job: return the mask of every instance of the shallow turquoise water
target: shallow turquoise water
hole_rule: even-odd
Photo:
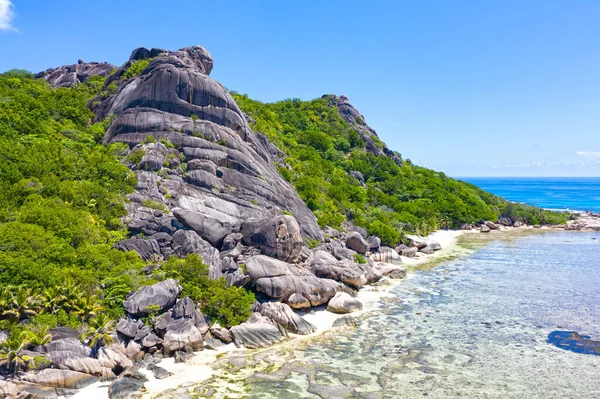
[[[600,340],[600,233],[551,232],[507,240],[492,241],[468,257],[446,263],[432,270],[417,272],[391,290],[392,295],[381,300],[379,309],[362,317],[358,328],[343,332],[335,332],[287,350],[273,349],[260,354],[259,364],[272,362],[278,366],[265,373],[265,368],[245,381],[243,397],[262,398],[330,398],[353,397],[378,398],[600,398],[600,356],[577,354],[546,343],[547,335],[554,330],[573,330]]]

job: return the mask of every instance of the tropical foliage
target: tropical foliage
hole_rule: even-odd
[[[495,220],[508,205],[507,201],[485,192],[471,184],[455,180],[442,173],[416,166],[407,160],[400,166],[387,156],[377,156],[365,150],[365,144],[359,135],[344,121],[336,107],[330,106],[326,98],[304,101],[293,99],[267,104],[252,100],[245,95],[233,94],[240,108],[252,117],[252,128],[263,133],[286,154],[286,165],[279,165],[280,174],[292,184],[317,218],[320,225],[339,228],[344,221],[349,220],[367,229],[370,234],[379,236],[385,245],[392,245],[398,242],[403,232],[428,233],[440,227],[457,228],[464,223],[472,223],[482,220]],[[552,223],[563,220],[565,216],[532,208],[518,214],[529,223]],[[351,175],[350,171],[358,171],[364,176],[364,186]],[[531,209],[542,212],[547,218],[534,217]],[[376,144],[383,145],[378,139],[373,138]]]

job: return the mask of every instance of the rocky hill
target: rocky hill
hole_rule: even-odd
[[[556,215],[504,201],[473,186],[417,166],[387,147],[345,96],[327,95],[311,101],[289,100],[267,105],[229,91],[209,76],[215,62],[206,49],[196,45],[176,51],[138,48],[123,66],[81,62],[32,75],[19,70],[0,75],[0,151],[3,160],[0,177],[0,375],[20,376],[20,383],[0,380],[0,397],[14,397],[23,391],[49,398],[100,380],[112,380],[110,395],[122,398],[143,386],[138,368],[147,368],[159,379],[167,372],[156,365],[164,355],[183,363],[191,352],[230,343],[251,348],[269,345],[283,340],[288,333],[309,334],[316,328],[294,311],[324,305],[333,313],[348,313],[363,307],[355,298],[356,291],[385,277],[402,278],[401,256],[424,256],[440,249],[439,244],[406,234],[475,223],[488,231],[502,213],[501,224],[551,222]]]

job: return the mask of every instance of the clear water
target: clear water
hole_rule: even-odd
[[[512,201],[525,203],[549,209],[563,209],[600,212],[600,178],[474,178],[459,178],[483,189]]]
[[[600,233],[549,232],[502,239],[485,238],[490,242],[467,244],[477,250],[466,257],[443,264],[431,270],[416,272],[392,288],[391,295],[381,299],[377,309],[361,317],[357,329],[330,332],[323,336],[251,353],[227,355],[219,361],[224,374],[197,388],[215,390],[214,397],[287,398],[548,398],[600,398],[600,356],[581,354],[558,348],[546,342],[548,335],[554,330],[573,330],[600,340]]]

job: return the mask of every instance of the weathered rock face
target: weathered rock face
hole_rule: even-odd
[[[246,268],[250,279],[254,282],[256,291],[265,294],[271,298],[280,299],[286,304],[288,299],[293,297],[294,301],[289,305],[295,307],[299,303],[305,304],[303,298],[313,306],[318,306],[327,302],[330,298],[334,296],[339,283],[335,281],[327,279],[322,279],[317,277],[309,271],[298,266],[261,255],[251,257],[246,260]]]
[[[35,78],[42,78],[49,82],[52,87],[69,87],[77,83],[80,83],[93,76],[100,76],[107,77],[116,67],[107,63],[100,63],[94,62],[86,63],[81,60],[76,64],[46,70],[35,75]]]
[[[132,222],[141,216],[139,212],[145,200],[163,203],[170,210],[177,209],[175,215],[180,222],[192,229],[219,250],[225,236],[249,219],[273,220],[287,210],[297,218],[301,234],[321,240],[322,235],[314,216],[290,185],[280,176],[271,159],[280,157],[281,152],[264,137],[251,130],[244,115],[226,89],[208,76],[213,66],[213,58],[200,45],[175,51],[156,49],[136,49],[127,63],[106,79],[105,88],[117,86],[118,90],[112,96],[95,98],[90,104],[98,119],[103,119],[109,115],[117,116],[104,137],[107,142],[123,142],[144,153],[138,172],[140,182],[128,208]],[[288,246],[296,243],[293,229],[289,229],[288,240],[279,242],[281,257],[288,261],[293,251]],[[127,79],[123,76],[132,63],[149,58],[149,65],[137,76]],[[147,135],[153,135],[156,140],[166,139],[176,147],[168,149],[159,143],[144,143]],[[275,230],[281,237],[281,230]],[[157,252],[165,256],[164,251]]]
[[[278,302],[267,302],[258,306],[256,310],[262,315],[274,321],[290,332],[302,335],[306,335],[316,331],[316,327],[304,319],[292,310],[291,307],[286,304]]]
[[[182,290],[181,286],[172,279],[168,279],[151,286],[146,286],[141,288],[124,301],[124,307],[127,312],[132,315],[143,316],[153,312],[152,307],[156,306],[159,310],[163,310],[173,306]]]
[[[337,260],[334,256],[327,252],[321,250],[317,250],[312,258],[309,260],[312,272],[318,277],[328,278],[343,282],[357,289],[362,286],[361,273],[351,262],[343,263]]]
[[[242,223],[240,231],[245,245],[256,247],[260,249],[261,253],[287,262],[292,262],[296,259],[302,248],[303,242],[299,225],[294,217],[285,215],[265,220],[249,220]]]

